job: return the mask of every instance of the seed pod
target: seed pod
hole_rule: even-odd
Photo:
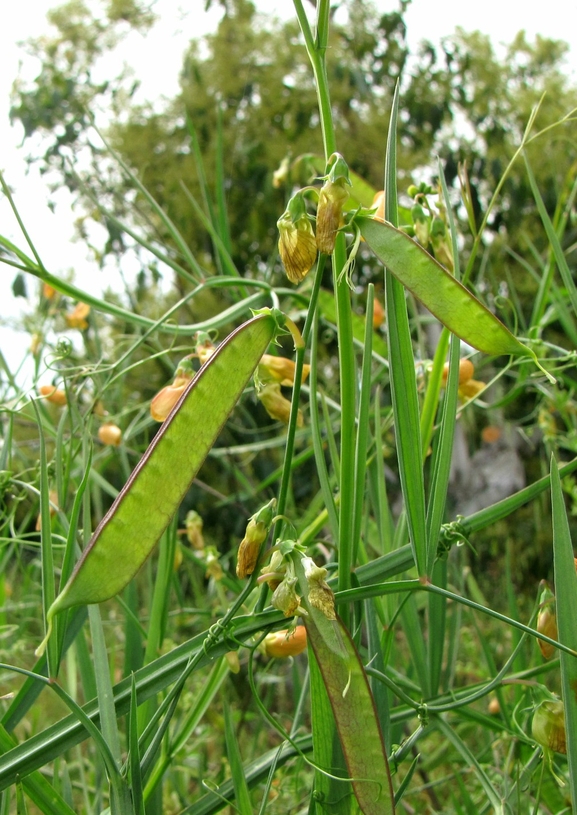
[[[564,714],[564,706],[562,701],[547,700],[539,704],[534,714],[532,722],[532,735],[535,741],[542,746],[555,752],[567,754],[565,723]]]
[[[502,354],[529,355],[537,366],[551,379],[550,375],[542,368],[534,352],[519,341],[483,304],[417,243],[400,230],[387,223],[382,223],[372,218],[357,216],[355,221],[369,246],[396,278],[407,288],[450,330],[470,345],[485,353],[497,356]]]
[[[264,640],[264,649],[267,656],[274,658],[285,658],[295,656],[299,654],[307,648],[307,639],[306,628],[301,625],[291,629],[284,629],[267,635]]]
[[[277,318],[272,312],[263,312],[232,332],[188,386],[176,408],[161,428],[93,535],[76,566],[73,573],[47,613],[48,638],[53,617],[62,610],[80,604],[99,603],[116,595],[139,570],[166,528],[245,387],[257,364],[278,330]]]

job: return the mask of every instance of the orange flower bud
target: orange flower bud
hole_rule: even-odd
[[[65,317],[67,323],[70,328],[82,330],[85,330],[89,327],[86,318],[90,312],[90,306],[80,302],[76,306],[73,311],[66,314]]]
[[[384,308],[380,301],[375,297],[373,308],[373,327],[376,331],[383,324],[385,317],[385,313]]]
[[[293,629],[285,629],[269,634],[265,637],[264,644],[265,653],[270,657],[275,658],[285,658],[295,656],[305,650],[307,646],[307,636],[305,627],[301,625]]]
[[[470,379],[459,386],[458,392],[460,397],[464,400],[469,400],[475,398],[486,387],[486,383],[472,379]]]
[[[285,357],[276,356],[265,354],[261,359],[258,370],[258,377],[264,383],[273,381],[278,382],[283,386],[293,386],[296,366],[295,362]],[[303,367],[301,384],[305,382],[310,371],[310,365],[305,364]]]
[[[43,283],[42,292],[45,299],[50,300],[54,298],[56,291],[52,286],[47,283]]]
[[[39,388],[39,394],[50,402],[61,407],[67,405],[67,397],[65,391],[59,389],[52,385],[44,385]]]
[[[566,736],[564,716],[564,706],[562,701],[547,700],[541,703],[537,708],[534,714],[532,722],[532,734],[535,741],[542,746],[555,752],[566,754],[567,750],[566,743]]]
[[[154,397],[151,402],[150,409],[151,416],[155,421],[164,422],[179,399],[186,389],[189,380],[183,380],[178,377],[175,381],[183,384],[164,386]]]
[[[111,446],[119,446],[122,439],[122,430],[115,424],[109,421],[109,423],[102,424],[98,430],[98,438],[104,445]]]
[[[468,359],[461,359],[459,362],[459,385],[461,385],[468,381],[473,377],[474,371],[474,364]],[[442,382],[444,386],[447,381],[449,370],[449,364],[445,363],[442,374]]]

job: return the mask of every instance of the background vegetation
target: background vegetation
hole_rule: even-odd
[[[107,771],[96,738],[63,718],[69,711],[60,698],[13,670],[47,671],[32,652],[43,636],[41,543],[49,533],[58,572],[66,542],[85,543],[157,430],[148,410],[153,396],[174,378],[179,361],[193,351],[195,329],[209,329],[219,340],[249,315],[249,306],[278,305],[303,327],[314,290],[312,274],[297,289],[288,285],[278,256],[276,223],[293,191],[324,174],[325,160],[316,88],[298,23],[274,24],[245,0],[225,1],[219,29],[185,54],[178,95],[161,112],[132,104],[136,80],[127,73],[95,83],[94,66],[132,27],[144,31],[154,23],[152,12],[133,0],[113,0],[94,10],[75,0],[49,13],[55,35],[30,44],[43,68],[32,84],[15,84],[12,114],[30,140],[30,160],[39,162],[56,190],[64,184],[77,195],[77,230],[100,264],[117,263],[120,283],[102,299],[87,296],[80,281],[53,280],[33,251],[34,224],[25,250],[2,242],[0,259],[16,267],[14,288],[28,296],[30,347],[23,364],[33,371],[34,392],[23,391],[20,374],[2,364],[0,608],[1,691],[6,694],[0,736],[0,811],[101,812],[109,805]],[[534,626],[540,579],[553,580],[552,509],[548,483],[530,496],[519,491],[549,474],[552,454],[560,464],[574,459],[577,442],[574,363],[577,328],[572,280],[576,241],[575,193],[577,91],[562,74],[563,43],[518,36],[501,58],[481,34],[457,31],[439,50],[424,42],[418,54],[408,54],[402,12],[382,14],[366,1],[347,2],[348,23],[331,25],[326,67],[337,145],[366,197],[383,187],[385,147],[395,86],[400,88],[396,165],[401,224],[415,229],[411,185],[422,186],[438,222],[450,219],[439,184],[438,155],[453,208],[455,238],[468,285],[517,334],[532,340],[559,380],[552,386],[526,362],[512,367],[463,347],[487,389],[461,398],[443,535],[450,552],[437,584],[510,619],[507,624],[453,602],[438,607],[423,593],[360,594],[348,620],[365,664],[386,675],[386,683],[371,679],[401,811],[569,813],[571,777],[564,755],[547,764],[530,733],[534,706],[561,690],[557,658],[545,663],[533,638],[523,639],[511,620]],[[242,812],[355,811],[349,786],[329,783],[305,760],[311,750],[307,659],[269,660],[254,646],[261,633],[282,623],[263,591],[249,596],[230,636],[223,636],[188,680],[174,710],[165,705],[189,655],[200,651],[207,632],[243,590],[235,574],[236,553],[249,516],[278,493],[286,462],[286,430],[249,391],[240,402],[153,557],[121,597],[102,606],[102,623],[119,718],[121,769],[146,813],[217,812],[234,795]],[[402,476],[389,383],[389,336],[380,317],[370,333],[364,324],[370,283],[380,304],[384,301],[383,267],[362,248],[350,297],[357,401],[362,370],[371,395],[366,446],[366,490],[356,548],[358,586],[413,573],[403,509]],[[316,559],[336,575],[339,551],[332,513],[341,495],[342,321],[330,262],[322,275],[312,354],[315,377],[300,396],[305,425],[298,431],[285,513]],[[98,623],[81,609],[69,617],[58,681],[80,706],[98,696]],[[424,414],[440,335],[439,325],[408,296],[419,406]],[[577,510],[577,484],[568,467],[562,483],[571,526]],[[64,406],[32,398],[47,383],[66,393]],[[102,444],[97,431],[110,422],[123,431],[119,446]],[[281,739],[263,709],[298,741],[278,754]],[[95,131],[92,110],[109,109],[111,125],[102,133]],[[155,714],[165,728],[157,742],[146,726]],[[191,534],[191,510],[203,520],[200,539]],[[123,277],[128,257],[139,265],[136,279]],[[423,467],[427,489],[435,482],[428,458]],[[283,339],[280,355],[291,356],[292,344]],[[129,697],[133,675],[140,705]],[[25,223],[26,203],[14,198]]]

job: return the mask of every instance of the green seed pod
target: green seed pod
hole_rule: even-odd
[[[522,343],[470,292],[427,252],[407,235],[387,222],[380,222],[365,216],[356,216],[355,221],[369,246],[391,273],[451,331],[470,345],[485,353],[493,355],[529,355],[538,366],[551,380],[556,381],[541,366],[534,352]]]
[[[55,614],[74,605],[99,603],[114,596],[126,585],[141,567],[167,526],[265,351],[277,332],[277,319],[271,314],[263,313],[247,322],[230,334],[190,383],[133,472],[128,481],[95,531],[70,578],[48,611],[47,620],[49,627]]]

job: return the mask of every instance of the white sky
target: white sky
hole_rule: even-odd
[[[65,192],[58,200],[55,214],[47,208],[48,191],[34,167],[26,174],[24,151],[18,148],[22,138],[21,129],[10,127],[8,119],[10,87],[19,73],[28,78],[34,77],[38,68],[17,43],[47,32],[46,10],[58,4],[55,0],[19,0],[3,12],[0,54],[0,167],[14,192],[24,220],[48,269],[59,276],[74,268],[76,285],[94,292],[101,291],[107,280],[88,257],[84,246],[72,242],[74,213],[71,213],[71,200]],[[524,29],[531,40],[537,34],[567,41],[571,48],[567,69],[577,83],[577,0],[558,0],[546,6],[536,0],[484,0],[481,4],[464,0],[413,0],[406,14],[409,44],[413,49],[423,38],[436,42],[459,26],[468,31],[479,30],[490,35],[496,44],[510,42],[520,29]],[[209,14],[204,12],[205,0],[157,0],[153,8],[162,17],[146,39],[134,34],[122,47],[122,58],[132,66],[141,83],[141,99],[153,100],[175,95],[182,54],[189,41],[214,28],[221,7],[216,0]],[[15,302],[11,292],[11,284],[14,274],[10,268],[0,264],[0,320],[27,307],[22,298]],[[26,248],[5,200],[0,200],[0,233]],[[293,13],[292,0],[258,0],[257,5],[264,10],[288,19]],[[9,355],[13,343],[10,335],[0,327],[0,348]],[[397,9],[396,0],[373,0],[380,11]]]

